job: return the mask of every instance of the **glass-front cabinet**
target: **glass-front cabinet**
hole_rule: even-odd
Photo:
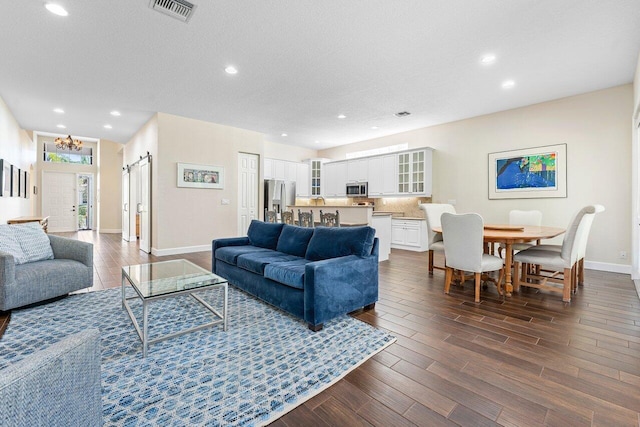
[[[428,150],[419,150],[403,153],[399,153],[397,157],[397,188],[398,194],[410,194],[431,196],[431,174],[432,152],[429,148]]]
[[[322,195],[321,186],[322,161],[313,159],[310,161],[311,183],[311,197],[318,197]]]

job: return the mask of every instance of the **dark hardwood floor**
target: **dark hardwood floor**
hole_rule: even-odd
[[[294,426],[369,426],[437,426],[454,425],[477,426],[503,425],[508,426],[640,426],[640,302],[629,276],[587,270],[585,282],[569,305],[562,304],[560,295],[525,290],[507,299],[500,298],[493,285],[482,294],[482,303],[474,304],[472,282],[467,282],[464,288],[453,287],[449,296],[443,294],[444,273],[437,270],[432,278],[427,275],[427,254],[393,250],[389,260],[380,264],[380,298],[374,310],[360,313],[356,317],[396,336],[398,341],[362,365],[336,384],[272,423],[273,427]],[[120,286],[121,265],[185,257],[210,270],[210,251],[162,258],[140,253],[135,243],[122,242],[119,235],[80,232],[69,235],[95,244],[94,290]],[[0,316],[0,329],[7,317]]]

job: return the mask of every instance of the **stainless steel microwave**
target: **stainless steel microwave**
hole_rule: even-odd
[[[346,188],[346,193],[347,197],[367,197],[368,193],[368,182],[356,182],[354,183],[347,183]]]

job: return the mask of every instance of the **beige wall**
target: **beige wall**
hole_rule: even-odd
[[[30,198],[16,197],[0,197],[0,224],[5,223],[7,219],[34,214],[33,205],[34,198],[32,192],[35,177],[37,176],[36,161],[36,146],[26,131],[22,130],[2,98],[0,98],[0,158],[24,171],[25,170],[29,171],[30,175]]]
[[[117,233],[122,231],[122,187],[121,183],[122,177],[123,149],[123,145],[106,139],[101,139],[98,144],[98,176],[97,189],[98,221],[98,231],[105,233]]]
[[[209,249],[212,238],[237,236],[238,152],[257,154],[262,159],[264,155],[263,134],[198,120],[162,113],[158,113],[147,123],[125,147],[124,162],[129,164],[148,151],[152,154],[152,252],[158,254],[177,253]],[[225,187],[221,190],[213,189],[177,188],[177,162],[219,166],[224,167]],[[222,199],[229,199],[229,205],[222,205]]]
[[[629,194],[631,186],[631,135],[629,121],[633,108],[633,87],[629,84],[608,89],[483,116],[320,151],[318,156],[344,160],[346,151],[355,151],[408,142],[410,149],[425,146],[434,147],[433,172],[433,202],[457,201],[456,209],[460,212],[479,212],[487,222],[506,222],[511,209],[542,209],[544,225],[565,227],[575,211],[586,204],[602,203],[607,210],[594,221],[586,257],[595,268],[616,269],[621,264],[628,265],[628,260],[618,259],[619,251],[631,251],[631,207]],[[488,153],[562,143],[567,143],[567,177],[568,197],[559,199],[487,200]]]
[[[281,160],[294,161],[299,162],[311,158],[317,158],[317,150],[313,150],[308,148],[289,145],[267,141],[264,142],[264,158],[272,158]]]

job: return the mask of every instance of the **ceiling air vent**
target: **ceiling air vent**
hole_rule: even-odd
[[[184,22],[188,22],[192,15],[196,7],[196,5],[184,0],[150,0],[150,8],[160,12]]]
[[[397,117],[405,117],[410,115],[412,113],[405,111],[401,112],[400,112],[393,114]]]

